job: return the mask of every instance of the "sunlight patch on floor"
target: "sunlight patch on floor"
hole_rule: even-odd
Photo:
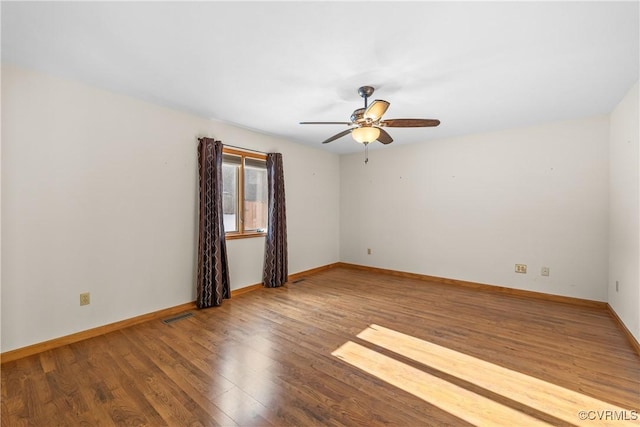
[[[352,342],[347,342],[331,354],[348,363],[416,396],[474,425],[493,426],[504,426],[507,421],[509,425],[528,426],[549,426],[549,424],[460,387],[401,362],[360,345]]]
[[[622,408],[611,404],[504,367],[377,325],[371,325],[356,336],[363,340],[462,380],[574,425],[607,426],[640,425],[636,408]],[[416,396],[474,425],[532,425],[548,425],[543,421],[427,373],[407,364],[350,341],[341,346],[331,354],[350,364]]]

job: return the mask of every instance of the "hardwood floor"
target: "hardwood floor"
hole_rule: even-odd
[[[101,425],[196,426],[334,426],[514,425],[516,415],[520,424],[601,425],[617,416],[611,425],[635,424],[640,405],[640,358],[606,309],[572,305],[337,267],[277,289],[261,289],[226,300],[221,307],[192,311],[194,316],[168,324],[155,320],[1,365],[1,426]],[[586,421],[581,421],[577,410],[592,411]]]

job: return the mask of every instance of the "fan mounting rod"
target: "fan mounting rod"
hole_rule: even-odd
[[[358,90],[359,95],[364,99],[364,103],[365,103],[364,107],[366,110],[368,104],[367,100],[374,92],[374,88],[370,86],[363,86],[358,89]]]

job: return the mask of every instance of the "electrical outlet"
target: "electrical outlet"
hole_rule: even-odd
[[[515,272],[518,273],[526,274],[527,272],[527,265],[523,264],[515,264]]]
[[[548,276],[550,275],[550,271],[549,267],[542,267],[541,270],[541,275],[544,276]]]
[[[81,293],[80,296],[80,305],[82,306],[91,304],[90,303],[90,293],[88,292],[86,293]]]
[[[367,254],[370,255],[372,254],[372,252],[371,248],[368,248],[367,250]]]

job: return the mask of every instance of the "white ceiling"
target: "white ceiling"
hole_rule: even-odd
[[[2,27],[2,61],[74,79],[153,102],[343,154],[362,149],[348,136],[323,146],[320,142],[347,127],[338,125],[299,125],[299,121],[347,121],[352,111],[363,106],[356,89],[364,84],[376,87],[374,97],[392,102],[384,118],[438,118],[442,123],[439,128],[387,129],[397,144],[424,142],[432,139],[609,113],[639,77],[639,2],[260,2],[1,2]]]

